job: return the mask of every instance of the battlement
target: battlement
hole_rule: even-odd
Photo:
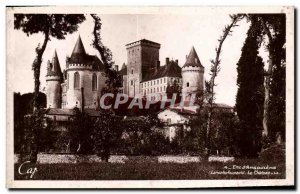
[[[141,45],[139,46],[145,46],[157,48],[159,49],[160,48],[160,44],[146,39],[142,39],[142,40],[137,41],[130,43],[129,43],[125,45],[128,50],[130,48],[133,47]]]

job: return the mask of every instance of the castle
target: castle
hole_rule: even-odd
[[[166,57],[165,65],[160,66],[159,55],[160,44],[144,39],[130,43],[126,45],[127,53],[127,65],[123,64],[122,68],[118,71],[122,78],[122,86],[119,91],[131,97],[136,97],[140,98],[144,96],[155,94],[159,95],[161,99],[166,95],[167,86],[176,84],[182,87],[182,94],[189,95],[203,89],[204,77],[204,69],[194,48],[192,48],[182,68],[178,64],[178,60],[171,60]],[[81,39],[79,35],[71,56],[66,58],[66,68],[62,73],[56,51],[55,52],[52,61],[48,61],[46,78],[47,86],[47,108],[60,109],[72,109],[75,107],[89,109],[94,109],[99,106],[99,100],[102,89],[105,85],[104,66],[100,59],[96,56],[87,54]]]

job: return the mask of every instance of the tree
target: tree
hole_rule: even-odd
[[[263,137],[266,139],[274,139],[274,130],[278,132],[276,128],[273,124],[279,124],[280,128],[280,136],[284,134],[284,130],[282,126],[285,125],[285,56],[286,28],[286,19],[285,14],[248,14],[247,17],[248,21],[256,20],[261,24],[256,27],[260,29],[262,34],[264,35],[261,41],[265,46],[265,48],[268,52],[268,64],[266,68],[265,77],[265,84],[264,90],[265,96],[264,103],[263,126],[264,130],[262,132]],[[275,81],[273,76],[276,76]],[[271,94],[273,90],[275,93]],[[278,121],[282,121],[280,124]],[[276,73],[273,71],[277,71]]]
[[[269,52],[268,69],[265,75],[265,93],[263,125],[264,127],[263,136],[268,136],[271,128],[271,138],[274,141],[276,135],[279,133],[282,138],[284,136],[285,126],[285,61],[286,57],[285,53],[286,31],[286,19],[285,14],[273,14],[271,15],[268,14],[264,15],[259,15],[263,30],[266,35],[268,39],[268,44],[266,44],[266,48]]]
[[[210,70],[211,74],[211,78],[209,82],[206,82],[206,93],[207,101],[209,105],[208,117],[207,126],[206,140],[207,156],[209,155],[210,143],[210,135],[212,118],[213,108],[214,98],[214,94],[215,80],[219,71],[220,71],[220,61],[221,63],[220,57],[222,46],[224,42],[228,35],[231,35],[232,31],[232,28],[237,26],[237,22],[241,20],[244,16],[242,15],[232,15],[230,16],[231,20],[231,24],[230,25],[226,25],[222,35],[218,40],[219,44],[217,48],[216,49],[216,56],[215,60],[211,60],[212,65]]]
[[[94,132],[93,136],[95,144],[94,148],[98,153],[104,161],[108,161],[110,154],[111,147],[115,146],[114,145],[114,139],[118,137],[117,135],[120,131],[120,127],[114,127],[119,124],[119,119],[114,113],[113,108],[108,110],[100,110],[101,114],[99,118],[97,118],[94,127]],[[113,67],[114,62],[112,59],[112,54],[111,50],[102,43],[101,32],[102,25],[100,17],[95,14],[91,14],[91,16],[94,20],[94,25],[93,34],[94,38],[92,44],[95,49],[99,52],[101,60],[104,65],[104,73],[107,78],[105,82],[107,86],[102,89],[102,95],[106,93],[111,93],[115,94],[119,92],[119,88],[121,84],[121,77],[118,73]],[[114,100],[112,97],[111,99],[107,99],[105,103],[112,104]]]
[[[174,82],[170,84],[168,82],[166,89],[166,94],[168,99],[172,99],[174,93],[175,95],[176,93],[176,103],[181,101],[181,95],[180,97],[181,91],[181,87],[179,83],[178,84],[176,80],[174,80]]]
[[[44,35],[44,40],[41,47],[40,43],[36,48],[36,57],[33,62],[32,67],[34,74],[34,97],[33,104],[34,110],[38,109],[39,105],[37,100],[39,92],[40,82],[40,71],[42,60],[43,54],[46,48],[47,44],[51,37],[59,39],[64,39],[67,34],[75,32],[78,28],[78,24],[82,23],[85,19],[85,16],[82,14],[14,14],[14,29],[21,30],[29,36],[29,35],[41,33]]]
[[[241,155],[247,157],[257,157],[261,149],[261,132],[263,128],[262,124],[263,116],[264,90],[264,64],[260,56],[258,56],[258,50],[260,46],[262,35],[261,37],[261,33],[259,21],[252,18],[251,25],[247,33],[247,37],[243,47],[241,56],[237,64],[237,68],[238,76],[237,80],[238,90],[236,100],[236,109],[240,124],[240,147]]]
[[[92,133],[93,147],[94,152],[101,157],[102,160],[108,162],[112,148],[116,146],[118,141],[119,140],[122,133],[122,129],[121,118],[116,116],[112,113],[112,110],[102,110],[100,113],[100,117],[97,117],[95,121],[93,122],[94,126],[92,127],[93,131]]]

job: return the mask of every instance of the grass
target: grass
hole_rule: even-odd
[[[224,164],[216,162],[210,163],[206,162],[181,164],[169,163],[160,163],[147,161],[143,162],[137,162],[131,161],[124,164],[101,163],[89,164],[85,163],[73,164],[27,164],[27,167],[35,167],[39,170],[35,174],[32,179],[37,180],[179,180],[186,179],[190,180],[205,179],[285,179],[285,164],[284,160],[269,161],[257,159],[239,159],[234,162]],[[278,172],[279,174],[260,175],[258,174],[251,175],[243,174],[245,175],[219,174],[211,174],[212,171],[218,171],[227,170],[223,167],[231,167],[234,165],[241,167],[249,165],[250,166],[275,166],[277,170],[262,170],[268,172]],[[21,175],[18,172],[18,168],[20,164],[15,164],[15,180],[30,180],[29,176]],[[244,170],[231,170],[231,172],[242,171]],[[254,172],[254,170],[250,170],[249,171]]]

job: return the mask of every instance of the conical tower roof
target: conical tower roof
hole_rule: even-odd
[[[53,72],[54,71],[61,74],[63,72],[61,70],[59,61],[56,50],[55,50],[52,61],[53,68]]]
[[[48,70],[47,75],[52,76],[62,76],[62,72],[61,70],[59,61],[56,50],[55,49],[51,64],[50,68]]]
[[[121,69],[125,69],[126,67],[125,63],[124,62],[121,68]]]
[[[80,36],[79,34],[79,36],[76,43],[72,53],[71,57],[74,56],[82,56],[80,57],[86,56],[86,52]]]
[[[195,50],[194,46],[193,46],[186,60],[186,62],[183,67],[194,66],[203,67],[200,61],[196,51]]]

